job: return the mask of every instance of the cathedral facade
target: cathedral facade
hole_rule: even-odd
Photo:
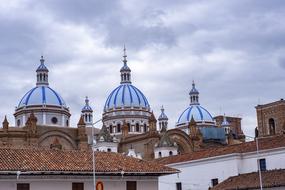
[[[1,146],[12,147],[25,147],[51,149],[72,149],[81,150],[93,148],[97,151],[104,151],[124,153],[136,157],[150,160],[156,158],[188,153],[198,150],[222,146],[244,142],[244,135],[241,129],[241,118],[222,116],[213,117],[207,109],[200,104],[199,92],[193,80],[189,95],[190,103],[177,119],[176,125],[169,127],[168,122],[167,112],[162,106],[160,115],[156,118],[146,97],[141,90],[134,85],[131,79],[131,70],[128,64],[126,50],[124,47],[123,64],[120,70],[120,84],[114,88],[106,98],[102,116],[102,127],[100,130],[93,128],[93,110],[87,96],[83,106],[77,127],[71,126],[69,121],[71,116],[69,108],[62,97],[53,89],[49,86],[49,71],[46,66],[44,58],[41,57],[39,66],[36,71],[36,86],[24,94],[15,110],[15,126],[10,126],[6,118],[3,123],[3,128],[0,129],[0,140]]]

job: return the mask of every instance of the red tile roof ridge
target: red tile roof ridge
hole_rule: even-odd
[[[217,185],[210,190],[233,190],[240,189],[238,190],[252,189],[256,189],[260,188],[259,181],[259,173],[257,172],[252,172],[250,173],[240,174],[236,176],[232,176]],[[285,187],[285,169],[273,169],[275,170],[271,170],[263,171],[261,172],[263,188],[281,187]]]
[[[255,152],[256,150],[256,140],[252,141],[231,145],[229,145],[222,147],[209,148],[179,155],[161,158],[154,160],[157,162],[163,164],[171,164],[184,162],[197,160],[214,157],[233,154],[236,153],[242,153]],[[274,148],[285,147],[285,137],[284,133],[279,135],[271,136],[259,138],[258,139],[259,150],[261,151]]]
[[[92,152],[91,150],[86,151],[74,150],[56,150],[34,149],[20,149],[0,148],[0,171],[43,171],[56,172],[54,171],[82,172],[89,173],[93,171]],[[123,155],[123,154],[107,152],[95,152],[95,156],[96,162],[95,164],[97,173],[120,173],[120,172],[137,174],[142,173],[155,173],[160,175],[165,174],[178,173],[179,171],[175,169],[159,164]]]

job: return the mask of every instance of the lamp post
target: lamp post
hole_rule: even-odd
[[[256,151],[258,159],[258,163],[257,161],[258,167],[259,178],[260,186],[260,190],[263,190],[262,179],[261,169],[260,166],[260,162],[259,157],[260,159],[259,150],[258,137],[254,137],[256,138],[249,136],[245,136],[248,138],[255,139],[256,143]]]
[[[95,168],[95,147],[96,139],[94,137],[94,126],[101,121],[103,120],[101,119],[99,119],[99,120],[93,123],[92,124],[92,131],[91,129],[92,133],[92,148],[93,164],[93,190],[97,189],[96,188],[96,183]]]

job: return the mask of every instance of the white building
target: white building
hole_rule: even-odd
[[[84,190],[93,189],[93,172],[92,151],[65,151],[30,149],[8,149],[2,148],[0,151],[0,190],[48,190],[52,189],[61,190]],[[178,172],[177,170],[161,165],[125,156],[121,154],[106,152],[96,152],[95,157],[96,179],[96,184],[105,186],[97,189],[120,190],[158,190],[158,177],[162,175],[172,174]]]
[[[182,172],[181,173],[162,177],[159,180],[159,190],[173,190],[175,189],[180,190],[189,190],[187,189],[196,190],[207,189],[227,179],[232,176],[236,176],[242,174],[254,172],[258,171],[258,166],[260,165],[261,170],[285,169],[285,135],[278,135],[280,136],[258,138],[259,154],[257,152],[256,141],[254,141],[218,148],[212,148],[208,150],[204,150],[182,155],[173,156],[159,159],[158,162],[179,170]]]

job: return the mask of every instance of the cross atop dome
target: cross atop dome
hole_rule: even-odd
[[[122,68],[120,69],[121,77],[121,84],[124,83],[131,83],[131,69],[128,67],[127,62],[127,57],[125,45],[124,46],[124,50],[123,48],[124,53],[123,56],[123,60],[122,60],[124,64]]]
[[[199,105],[199,91],[196,89],[194,79],[192,82],[192,88],[189,94],[190,96],[190,105]]]
[[[41,55],[40,64],[36,71],[37,75],[37,86],[47,86],[49,85],[48,80],[48,74],[49,70],[47,68],[44,63],[45,61],[44,57],[42,56]]]

